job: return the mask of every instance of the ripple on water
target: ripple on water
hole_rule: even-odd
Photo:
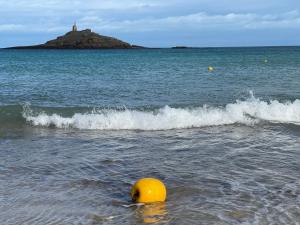
[[[4,224],[141,224],[147,222],[162,224],[268,224],[276,223],[283,224],[295,224],[299,219],[300,184],[299,179],[299,141],[289,134],[280,130],[280,126],[251,127],[230,126],[221,128],[211,127],[202,129],[179,130],[151,132],[117,132],[73,131],[69,134],[66,130],[47,131],[43,130],[39,139],[37,130],[34,131],[35,141],[27,137],[15,139],[5,142],[5,151],[1,149],[0,178],[0,217]],[[131,204],[129,192],[131,185],[140,177],[157,177],[164,180],[168,188],[168,201],[163,205],[123,207]],[[179,142],[176,137],[181,137]]]

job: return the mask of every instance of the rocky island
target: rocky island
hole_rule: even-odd
[[[75,23],[71,31],[62,36],[60,36],[53,40],[48,41],[44,44],[30,46],[26,46],[12,47],[12,49],[126,49],[141,48],[143,47],[133,45],[115,38],[101,35],[91,31],[90,29],[86,29],[79,32]]]
[[[189,47],[185,46],[174,46],[176,47],[172,47],[172,49],[187,49]]]

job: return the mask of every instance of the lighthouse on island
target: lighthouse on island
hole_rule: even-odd
[[[77,26],[75,21],[74,24],[72,28],[73,33],[74,32],[77,32]]]

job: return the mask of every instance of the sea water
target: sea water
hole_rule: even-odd
[[[130,50],[0,50],[0,224],[141,224],[145,223],[168,224],[299,224],[300,216],[300,47],[266,47],[259,48],[150,49]],[[157,177],[166,184],[168,191],[167,202],[148,205],[134,205],[129,196],[131,185],[141,177]],[[215,71],[207,71],[210,65]]]

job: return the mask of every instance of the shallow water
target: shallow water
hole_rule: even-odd
[[[235,48],[229,49],[162,50],[124,51],[0,51],[0,217],[3,224],[140,224],[147,223],[170,224],[300,224],[300,127],[300,97],[298,64],[300,57],[299,48]],[[130,186],[141,177],[156,177],[164,181],[168,189],[168,198],[166,203],[147,205],[134,205],[130,200]],[[207,65],[216,65],[215,73],[207,73]],[[268,57],[268,63],[261,62]]]

